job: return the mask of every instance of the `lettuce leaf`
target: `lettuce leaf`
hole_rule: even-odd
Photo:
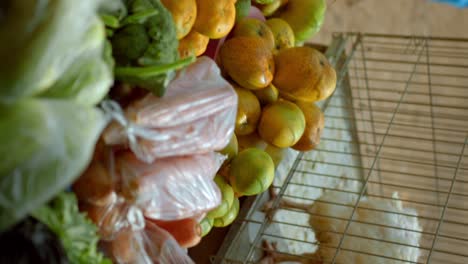
[[[64,71],[63,75],[58,78],[54,84],[39,95],[42,97],[53,98],[67,98],[84,105],[94,105],[101,101],[107,94],[112,84],[113,80],[112,72],[114,65],[113,60],[109,60],[112,56],[108,54],[110,51],[110,46],[106,43],[105,30],[103,23],[96,17],[95,21],[81,41],[83,50],[82,54],[75,60],[73,64]]]
[[[23,98],[39,94],[50,88],[75,62],[82,54],[95,47],[89,44],[99,44],[105,41],[105,35],[96,35],[92,41],[83,41],[96,22],[100,0],[2,0],[0,7],[0,53],[2,60],[0,66],[0,103],[11,104]]]
[[[0,156],[2,160],[0,164],[0,232],[22,219],[33,210],[42,205],[68,186],[80,175],[89,162],[99,135],[106,124],[107,120],[101,111],[94,107],[86,107],[69,100],[58,100],[31,98],[22,100],[11,106],[0,106]]]
[[[62,192],[49,203],[36,210],[32,213],[33,217],[49,227],[60,239],[69,259],[72,264],[111,264],[110,260],[104,258],[102,254],[97,249],[97,244],[99,239],[96,233],[97,228],[90,220],[86,218],[85,214],[80,213],[78,209],[76,196],[72,193]]]

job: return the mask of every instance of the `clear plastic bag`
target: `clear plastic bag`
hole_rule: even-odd
[[[152,219],[146,218],[146,222],[152,222],[172,235],[172,236],[178,243],[182,248],[190,248],[195,246],[201,241],[202,235],[202,230],[200,224],[201,219],[198,219],[201,217],[196,217],[192,218],[187,218],[179,220],[171,221],[154,220]],[[204,217],[207,214],[203,214]]]
[[[100,243],[102,250],[112,259],[114,263],[121,264],[150,264],[154,263],[169,264],[189,264],[194,263],[187,254],[185,250],[179,246],[175,239],[166,231],[151,222],[147,221],[144,229],[136,231],[129,229],[124,229],[120,231],[112,241]]]
[[[106,130],[103,136],[105,143],[109,145],[128,145],[140,160],[150,163],[159,158],[204,153],[211,151],[220,150],[227,145],[234,131],[234,126],[237,108],[237,96],[231,85],[221,77],[219,68],[214,61],[206,57],[201,57],[194,63],[178,73],[176,77],[169,85],[166,95],[161,98],[149,95],[127,107],[124,113],[116,103],[106,102],[102,106],[113,115],[115,120]]]
[[[124,229],[139,230],[145,227],[144,217],[141,209],[129,203],[121,197],[116,195],[114,201],[104,206],[99,206],[95,204],[83,202],[79,203],[80,211],[86,212],[88,216],[98,228],[98,232],[100,239],[108,241],[115,239],[116,235]]]
[[[140,161],[130,150],[115,150],[98,143],[92,162],[82,175],[73,185],[73,189],[80,202],[80,210],[86,212],[88,216],[98,227],[100,237],[104,240],[110,240],[123,229],[129,228],[136,230],[144,227],[144,215],[153,219],[172,221],[189,218],[200,218],[208,211],[218,206],[221,201],[220,191],[213,179],[215,175],[225,158],[223,155],[213,152],[189,156],[182,156],[159,159],[150,164]]]
[[[225,157],[220,154],[212,152],[208,153],[189,156],[182,156],[159,159],[150,164],[145,163],[141,161],[131,152],[127,152],[117,156],[115,164],[116,172],[121,182],[120,187],[122,195],[129,201],[141,208],[145,216],[155,219],[166,220],[175,220],[192,217],[208,211],[218,206],[221,201],[221,196],[220,191],[213,179],[222,163]]]

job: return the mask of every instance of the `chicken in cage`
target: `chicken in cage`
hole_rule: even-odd
[[[266,241],[264,243],[269,254],[262,262],[267,263],[277,263],[285,261],[296,261],[302,263],[326,263],[334,261],[338,263],[392,263],[392,259],[416,262],[419,256],[418,248],[422,229],[418,222],[416,210],[409,208],[404,208],[397,192],[393,193],[392,200],[363,197],[358,208],[354,206],[359,198],[359,194],[328,190],[322,196],[311,205],[291,201],[284,198],[279,203],[284,208],[302,210],[309,214],[309,223],[315,232],[320,245],[317,251],[311,254],[307,252],[301,256],[289,255],[284,255],[275,252],[274,246]],[[340,254],[335,258],[335,247],[341,243],[341,247],[352,248],[357,251],[364,250],[371,254],[388,256],[390,260],[380,261],[373,257],[366,257],[356,254]],[[354,235],[356,239],[341,240],[336,234],[347,234]],[[356,224],[351,225],[348,221],[342,221],[351,217]],[[377,227],[369,227],[365,222],[374,222]],[[381,243],[384,241],[389,243]]]
[[[336,33],[325,54],[334,65],[338,74],[337,88],[332,96],[319,104],[325,115],[325,125],[320,144],[313,151],[302,153],[290,150],[277,171],[273,189],[259,196],[247,198],[236,221],[226,237],[217,255],[212,258],[212,263],[468,263],[468,149],[468,39],[404,36],[352,33]]]

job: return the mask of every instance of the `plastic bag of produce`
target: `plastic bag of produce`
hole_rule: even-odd
[[[79,200],[80,210],[86,212],[88,216],[98,227],[98,232],[101,239],[106,240],[114,239],[116,234],[125,228],[134,230],[138,230],[144,228],[144,219],[142,211],[119,193],[118,186],[120,182],[115,172],[115,159],[116,151],[107,147],[100,140],[96,146],[92,161],[84,172],[73,184],[72,188]]]
[[[130,203],[121,197],[115,196],[117,198],[108,204],[103,206],[99,206],[95,204],[83,202],[80,202],[80,210],[87,213],[87,215],[98,228],[98,233],[101,239],[106,241],[114,239],[119,232],[124,229],[139,230],[144,228],[144,217],[141,209]]]
[[[206,57],[201,57],[196,62],[177,74],[176,78],[169,84],[167,94],[161,98],[149,95],[127,107],[124,114],[116,103],[107,102],[102,106],[113,114],[115,120],[106,130],[103,137],[106,144],[113,145],[128,145],[139,158],[146,162],[152,162],[157,158],[204,153],[215,150],[220,150],[227,145],[233,133],[237,107],[237,96],[231,85],[221,77],[219,69],[214,61]]]
[[[224,156],[213,152],[189,156],[182,156],[159,159],[150,164],[145,163],[141,161],[131,152],[127,152],[121,154],[116,157],[115,167],[116,173],[120,179],[120,190],[122,195],[129,201],[141,208],[145,216],[155,219],[166,220],[174,220],[193,217],[217,207],[221,201],[221,196],[220,191],[213,179],[217,171],[224,160]]]
[[[158,263],[173,264],[186,264],[194,263],[188,256],[184,249],[180,247],[175,239],[166,231],[154,224],[146,220],[146,224],[144,229],[136,231],[129,229],[125,229],[118,233],[112,241],[101,243],[101,247],[108,256],[112,259],[114,263],[121,264],[133,263],[146,264]]]
[[[151,222],[155,224],[169,233],[177,242],[182,248],[190,248],[196,246],[201,240],[202,234],[202,230],[199,222],[201,221],[200,217],[196,217],[192,218],[188,218],[179,220],[170,221],[156,220],[146,218],[146,222]]]
[[[113,239],[116,233],[125,228],[142,229],[143,214],[155,219],[168,220],[175,220],[187,218],[195,218],[218,206],[221,201],[221,194],[213,179],[225,157],[220,154],[212,152],[203,154],[159,159],[150,164],[142,162],[131,152],[127,150],[115,150],[105,146],[99,142],[96,147],[93,160],[79,179],[74,182],[73,189],[80,202],[80,209],[86,213],[99,228],[100,237],[106,240]]]

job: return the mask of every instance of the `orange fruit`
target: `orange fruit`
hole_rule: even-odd
[[[225,227],[231,224],[236,218],[238,214],[240,207],[239,199],[235,197],[232,205],[228,212],[223,216],[218,218],[215,218],[213,221],[213,226],[218,227]]]
[[[271,83],[267,87],[259,90],[255,90],[253,91],[259,100],[261,105],[266,105],[277,101],[278,99],[279,93],[276,87]]]
[[[224,177],[219,175],[216,175],[214,179],[214,180],[221,192],[222,196],[222,200],[220,205],[214,209],[208,212],[206,216],[207,217],[215,219],[216,218],[221,217],[228,213],[229,210],[232,206],[234,198],[234,192],[232,188],[228,183]]]
[[[230,182],[234,192],[243,195],[254,195],[259,194],[267,190],[272,183],[274,178],[274,164],[270,156],[265,151],[255,148],[249,148],[240,152],[232,161],[230,169]]]
[[[201,237],[203,237],[207,235],[211,230],[213,226],[214,222],[214,219],[206,217],[199,223],[202,231],[201,232]]]
[[[296,47],[280,50],[275,57],[275,64],[276,68],[273,83],[279,91],[281,96],[289,100],[298,101],[305,101],[310,102],[319,101],[327,98],[334,92],[336,84],[336,72],[322,53],[310,47],[305,46],[301,47]]]
[[[323,114],[319,107],[317,107],[314,103],[306,102],[296,102],[297,106],[301,109],[305,117],[306,123],[305,131],[302,136],[296,144],[291,147],[294,149],[300,151],[308,151],[316,148],[319,143],[322,132],[324,128],[325,119]]]
[[[270,3],[266,4],[255,4],[261,11],[262,12],[264,16],[268,17],[273,15],[273,14],[279,10],[285,5],[287,4],[289,0],[275,0]]]
[[[280,50],[287,48],[289,48],[294,47],[295,43],[295,39],[293,30],[292,29],[288,23],[282,19],[278,18],[267,19],[266,23],[271,30],[274,37],[275,46],[274,47],[274,52],[276,53]]]
[[[280,100],[265,107],[263,110],[260,121],[258,125],[258,132],[262,139],[275,146],[280,148],[284,148],[292,146],[298,142],[305,130],[305,117],[301,110],[298,106],[291,102],[283,100]]]
[[[236,23],[233,32],[233,37],[240,36],[248,36],[259,37],[263,39],[268,45],[272,50],[275,46],[275,39],[273,33],[268,25],[264,22],[254,18],[248,18],[244,18]]]
[[[257,127],[257,124],[261,114],[261,109],[260,104],[258,100],[254,94],[250,91],[246,89],[241,88],[234,84],[234,89],[238,96],[238,109],[236,119],[235,127],[235,131],[236,135],[246,135],[251,133],[255,131]]]
[[[236,15],[235,0],[197,0],[197,17],[193,26],[196,31],[213,39],[218,39],[227,36],[234,26]]]
[[[228,145],[224,146],[226,147],[220,151],[220,153],[227,156],[227,159],[224,161],[226,162],[230,161],[233,157],[237,155],[238,151],[238,143],[236,135],[233,132],[233,134],[228,144]]]
[[[172,15],[176,28],[177,39],[181,39],[188,35],[194,24],[197,16],[197,5],[195,0],[176,0],[178,1],[170,0],[161,0],[162,4],[169,10]]]
[[[263,140],[258,134],[259,133],[254,132],[254,133],[244,136],[240,136],[238,140],[239,148],[241,151],[248,148],[255,148],[263,150],[270,155],[273,161],[276,168],[280,163],[283,159],[286,153],[287,148],[279,148],[268,143]]]
[[[265,149],[268,143],[267,143],[259,136],[257,132],[255,132],[248,135],[240,136],[238,136],[238,139],[239,151],[241,151],[248,148],[257,148],[263,150]]]
[[[246,37],[242,36],[232,38],[226,41],[221,48],[220,51],[219,57],[225,71],[231,78],[241,86],[245,88],[254,90],[267,87],[272,81],[275,69],[275,66],[272,52],[267,43],[262,38],[256,37]]]
[[[193,30],[192,29],[189,34],[180,40],[179,41],[178,52],[179,50],[179,55],[181,58],[185,58],[193,55],[194,56],[199,56],[204,53],[207,47],[209,42],[209,38]]]
[[[325,0],[288,0],[285,7],[279,9],[275,16],[284,19],[290,25],[294,32],[296,42],[304,42],[308,40],[314,36],[320,29],[323,24],[325,18],[326,10],[327,5]]]

